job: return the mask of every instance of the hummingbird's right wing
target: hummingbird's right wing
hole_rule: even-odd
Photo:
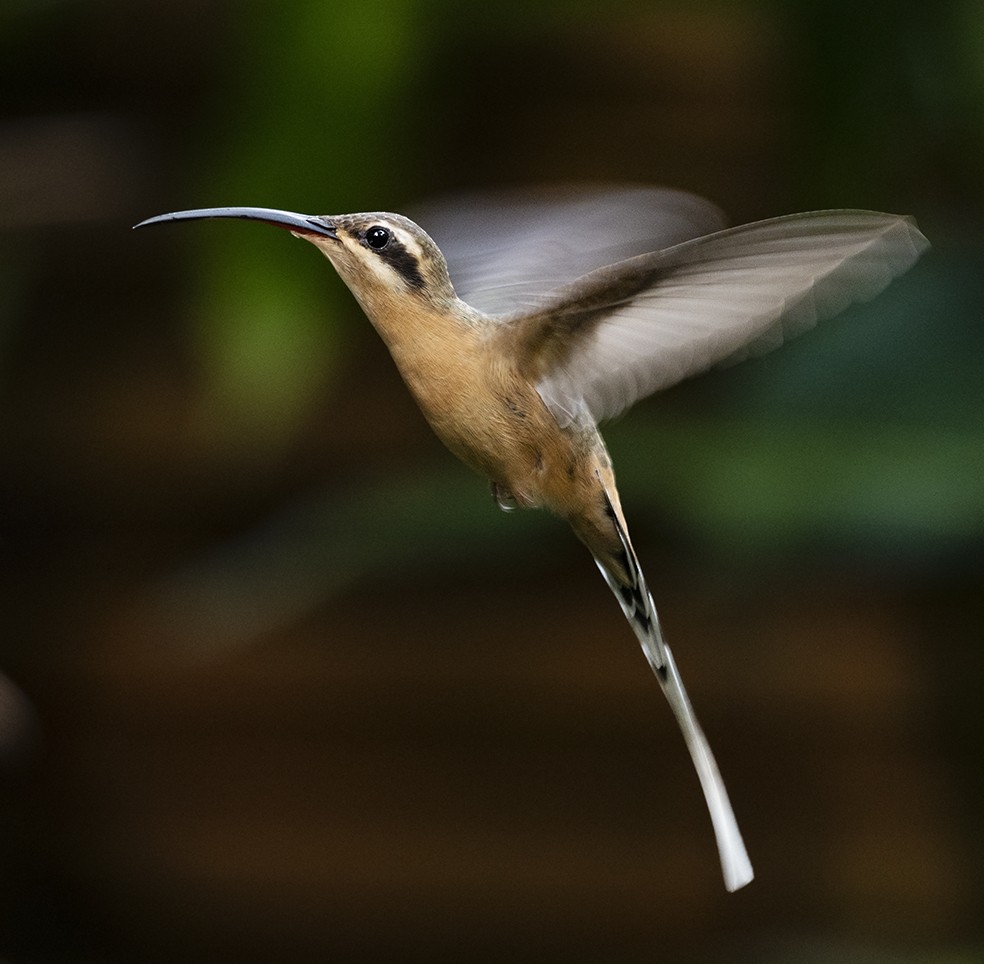
[[[641,398],[713,366],[769,351],[853,303],[873,298],[914,263],[929,244],[911,218],[873,212],[842,210],[792,215],[732,228],[600,269],[549,295],[537,311],[512,320],[518,351],[548,408],[563,426],[588,415],[596,421],[616,416]]]
[[[568,284],[591,271],[643,253],[655,251],[720,230],[727,225],[723,212],[710,202],[685,192],[662,187],[559,188],[451,197],[409,212],[435,241],[447,260],[451,280],[460,299],[489,315],[507,315],[535,308],[546,292]]]

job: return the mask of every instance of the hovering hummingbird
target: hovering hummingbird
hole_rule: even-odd
[[[544,507],[566,520],[591,553],[642,646],[686,741],[710,812],[727,889],[733,891],[752,881],[753,872],[722,778],[687,695],[627,530],[609,455],[597,424],[622,412],[639,399],[709,367],[769,350],[851,303],[871,299],[913,264],[929,244],[910,218],[853,209],[794,214],[727,229],[716,205],[682,192],[660,188],[586,192],[576,198],[498,202],[465,198],[434,213],[430,223],[444,250],[416,223],[392,212],[311,216],[263,207],[218,207],[163,214],[136,225],[207,218],[244,218],[278,226],[312,243],[329,259],[387,345],[405,382],[437,435],[454,454],[490,480],[493,497],[502,509]]]

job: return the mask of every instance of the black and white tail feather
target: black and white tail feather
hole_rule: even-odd
[[[718,847],[726,888],[732,892],[748,884],[755,876],[724,784],[711,749],[698,722],[671,652],[663,634],[653,601],[637,558],[609,495],[605,492],[607,512],[613,522],[622,546],[622,564],[628,579],[610,571],[596,558],[599,569],[618,600],[671,707],[692,758],[708,807]]]

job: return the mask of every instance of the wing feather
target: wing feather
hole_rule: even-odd
[[[870,300],[915,262],[929,244],[909,217],[847,210],[791,215],[733,228],[600,269],[551,294],[536,313],[514,319],[541,360],[538,391],[561,425],[587,414],[597,421],[616,416],[639,399],[707,368],[767,352],[855,302]]]

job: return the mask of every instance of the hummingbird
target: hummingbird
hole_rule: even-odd
[[[217,207],[180,211],[149,218],[135,226],[210,218],[238,218],[270,224],[312,243],[329,260],[385,343],[406,385],[435,433],[451,452],[490,481],[492,496],[502,509],[544,508],[563,518],[590,552],[641,645],[685,740],[709,809],[726,888],[733,892],[753,880],[753,871],[722,777],[687,694],[628,531],[609,454],[597,425],[626,411],[635,401],[711,367],[763,353],[857,301],[870,300],[914,263],[929,244],[910,217],[860,210],[831,210],[789,215],[729,228],[716,205],[686,192],[657,188],[593,189],[569,197],[460,198],[431,213],[431,235],[405,216],[382,212],[314,216],[263,207]]]

